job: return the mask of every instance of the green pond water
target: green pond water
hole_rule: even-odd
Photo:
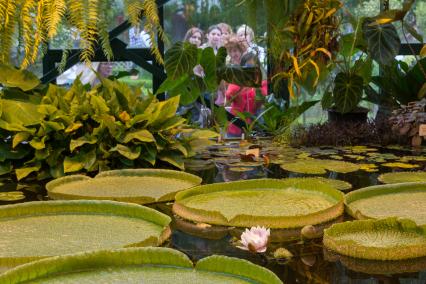
[[[154,205],[152,207],[172,216],[172,237],[163,245],[182,251],[195,261],[210,255],[217,254],[243,258],[270,269],[280,277],[284,283],[358,283],[362,284],[387,283],[426,284],[426,258],[417,259],[400,263],[365,261],[336,256],[323,248],[321,239],[302,242],[293,238],[291,232],[280,234],[282,240],[286,241],[271,244],[265,254],[254,254],[236,248],[233,244],[234,239],[241,234],[241,230],[218,227],[201,228],[191,223],[175,217],[171,213],[171,203]],[[355,149],[355,153],[351,150],[340,148],[312,148],[299,150],[291,155],[301,158],[306,157],[320,159],[327,159],[334,158],[359,164],[375,164],[374,171],[360,170],[345,174],[333,172],[318,176],[350,182],[353,186],[352,190],[372,185],[379,184],[377,177],[382,173],[396,171],[426,171],[426,152],[416,152],[378,148],[374,151]],[[270,155],[269,165],[263,165],[257,161],[249,161],[244,163],[237,159],[238,155],[238,145],[229,146],[215,146],[199,155],[196,161],[200,161],[202,165],[190,167],[187,171],[203,178],[203,183],[212,183],[245,179],[266,178],[279,178],[309,176],[313,175],[293,173],[283,170],[279,165],[285,162],[281,156],[277,157]],[[22,191],[26,198],[18,202],[33,200],[46,200],[46,195],[43,184],[36,182],[18,185],[18,189]],[[285,247],[295,256],[289,261],[280,261],[271,257],[274,250],[280,247]],[[12,191],[17,189],[16,183],[12,183],[10,177],[4,177],[0,182],[5,184],[0,187],[0,192]],[[396,162],[416,166],[415,168],[388,167],[383,164]],[[350,220],[349,216],[345,215],[337,221]],[[0,204],[9,204],[12,202],[0,201]]]

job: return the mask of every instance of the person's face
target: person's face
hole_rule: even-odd
[[[242,41],[246,41],[249,45],[252,41],[251,36],[249,34],[246,30],[247,29],[241,28],[237,31],[237,34],[238,38]]]
[[[231,63],[239,65],[241,60],[242,53],[241,53],[240,49],[236,48],[237,47],[233,47],[229,49],[229,55],[231,59]]]
[[[189,42],[192,44],[196,45],[198,48],[201,44],[202,40],[201,34],[198,32],[194,32],[196,33],[193,33],[189,39]]]
[[[222,43],[225,43],[228,38],[229,38],[230,34],[228,30],[227,29],[223,29],[222,31],[222,35],[221,37]]]
[[[222,37],[221,31],[217,29],[213,29],[208,35],[208,41],[210,45],[210,46],[217,47],[221,44],[221,35]]]

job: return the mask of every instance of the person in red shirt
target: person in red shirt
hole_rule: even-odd
[[[226,93],[226,97],[227,101],[231,101],[231,112],[235,117],[239,112],[242,113],[247,112],[255,115],[257,111],[261,106],[256,101],[256,88],[240,86],[235,84],[229,84]],[[247,53],[241,57],[241,66],[260,66],[259,58],[253,53]],[[238,127],[231,123],[228,128],[227,133],[229,137],[237,137],[241,136],[242,130]],[[260,91],[263,96],[267,96],[267,80],[262,80]],[[251,120],[247,118],[247,123],[251,123]]]

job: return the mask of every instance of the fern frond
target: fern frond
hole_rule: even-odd
[[[66,4],[65,0],[52,0],[48,9],[49,11],[47,15],[47,22],[48,38],[52,38],[57,34],[59,25],[66,11]]]
[[[91,59],[95,54],[95,46],[97,42],[98,38],[98,0],[87,0],[87,7],[85,15],[86,23],[85,28],[81,34],[82,38],[85,43],[85,47],[81,54],[81,60],[88,64],[90,63]]]
[[[126,0],[125,3],[125,9],[130,22],[133,26],[138,27],[140,22],[140,15],[143,9],[143,1],[139,0]]]
[[[38,0],[37,9],[36,22],[35,26],[36,25],[34,41],[34,48],[32,52],[31,58],[31,62],[35,62],[37,58],[39,51],[39,46],[42,44],[47,42],[47,32],[45,24],[44,26],[44,21],[47,16],[48,10],[47,8],[50,3],[50,1],[56,1],[54,0]]]
[[[2,27],[1,31],[0,46],[0,62],[8,63],[10,59],[9,58],[9,54],[14,41],[14,36],[16,31],[17,19],[16,20],[17,14],[17,5],[16,1],[11,0],[3,1],[2,6],[3,11],[2,16],[4,21],[0,23]]]
[[[21,8],[21,18],[23,34],[24,46],[24,56],[23,60],[21,64],[21,68],[24,69],[30,65],[31,61],[31,55],[35,47],[34,40],[34,36],[35,32],[34,27],[34,22],[33,15],[35,14],[37,6],[37,1],[28,0],[24,2]]]
[[[107,1],[99,1],[99,19],[98,23],[99,39],[102,49],[108,61],[111,61],[113,57],[113,52],[110,45],[110,42],[108,30],[108,24],[106,15],[107,15],[106,11],[110,8]]]
[[[163,58],[161,53],[158,47],[155,34],[157,33],[159,38],[164,41],[165,37],[164,32],[161,26],[160,21],[158,14],[158,8],[155,0],[145,0],[143,3],[143,12],[146,19],[145,23],[144,28],[148,33],[150,37],[151,45],[151,52],[154,56],[158,63],[164,64]]]

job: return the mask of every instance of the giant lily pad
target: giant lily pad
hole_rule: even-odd
[[[426,182],[426,172],[395,172],[391,173],[386,173],[379,176],[378,179],[381,182],[387,184],[399,183],[410,182]]]
[[[387,260],[397,260],[421,257],[426,256],[426,232],[424,227],[417,226],[413,221],[406,219],[399,220],[396,218],[389,218],[380,220],[360,220],[336,224],[325,230],[323,241],[326,247],[341,254],[364,259]]]
[[[83,201],[60,201],[30,202],[21,204],[0,206],[0,266],[6,266],[15,265],[46,257],[99,249],[111,249],[134,246],[160,245],[171,234],[168,226],[171,221],[170,217],[153,209],[134,204],[116,202],[112,201]]]
[[[322,223],[332,220],[342,214],[343,208],[342,200],[343,194],[329,185],[321,182],[316,182],[313,188],[312,183],[298,182],[289,180],[259,179],[206,185],[183,191],[176,195],[176,201],[173,207],[174,213],[188,220],[204,223],[229,226],[248,227],[259,225],[271,228],[293,228]]]
[[[326,174],[327,170],[340,173],[347,173],[356,171],[360,169],[358,165],[348,162],[332,160],[308,159],[304,160],[301,160],[293,162],[286,163],[281,165],[281,168],[287,171],[305,174]]]
[[[368,187],[350,192],[345,197],[345,202],[347,206],[347,210],[349,214],[358,219],[380,219],[388,217],[399,217],[411,219],[419,225],[426,225],[426,183],[399,183],[397,184],[381,185]]]
[[[241,284],[245,283],[274,284],[282,283],[276,275],[267,269],[245,260],[223,256],[212,255],[201,260],[194,266],[191,260],[184,254],[178,251],[166,248],[131,248],[114,250],[90,252],[64,256],[54,257],[37,261],[26,265],[20,266],[1,275],[0,282],[13,284],[24,283],[133,283],[171,283],[175,284],[200,283],[218,283]]]
[[[282,180],[285,181],[289,183],[289,185],[294,186],[301,185],[311,186],[313,189],[319,183],[324,183],[329,185],[336,189],[343,191],[348,190],[352,188],[351,184],[345,181],[320,177],[297,177],[293,178],[287,178]]]
[[[193,187],[201,183],[201,178],[188,173],[170,170],[148,169],[128,169],[122,170],[106,171],[99,174],[94,178],[81,175],[75,175],[59,178],[50,182],[46,186],[49,197],[53,199],[63,199],[67,200],[72,199],[97,199],[112,200],[144,204],[167,201],[173,200],[176,192]]]

